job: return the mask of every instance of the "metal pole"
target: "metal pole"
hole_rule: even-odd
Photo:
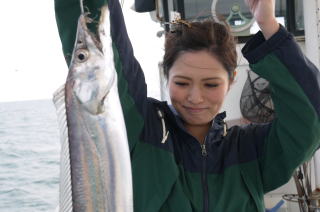
[[[169,22],[170,21],[169,8],[168,4],[168,0],[162,0],[163,9],[164,17],[164,21],[167,23]],[[170,31],[170,26],[167,24],[166,23],[165,26],[165,31],[168,32]]]
[[[320,57],[320,10],[320,0],[316,0],[316,10],[317,20],[316,18],[317,24],[317,28],[318,32],[317,34],[318,40],[317,38],[318,44],[318,49],[317,47],[318,53],[318,63],[316,64],[319,69]],[[320,188],[320,151],[317,151],[314,157],[314,161],[315,177],[316,188]]]
[[[319,69],[320,65],[320,14],[319,12],[320,0],[303,0],[304,14],[305,36],[305,54]],[[318,150],[315,154],[313,158],[314,165],[315,187],[314,192],[317,192],[320,187],[320,151]],[[316,206],[318,204],[315,202]]]
[[[177,7],[179,14],[180,12],[181,19],[185,20],[186,17],[185,10],[184,0],[177,0],[177,4],[178,8]]]

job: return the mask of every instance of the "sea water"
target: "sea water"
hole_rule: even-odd
[[[51,100],[38,100],[36,101],[28,101],[4,103],[0,103],[0,212],[21,212],[54,211],[58,204],[59,192],[59,163],[60,145],[59,132],[56,114],[54,106]]]

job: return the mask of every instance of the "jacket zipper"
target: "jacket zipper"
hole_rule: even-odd
[[[202,160],[202,171],[201,176],[203,191],[203,211],[205,212],[209,212],[209,195],[208,191],[207,174],[206,166],[207,160],[207,152],[205,142],[203,143],[205,144],[201,144]]]

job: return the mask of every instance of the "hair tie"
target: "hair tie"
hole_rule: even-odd
[[[170,23],[175,24],[182,24],[187,26],[187,27],[191,28],[191,25],[188,21],[180,19],[177,19],[173,21]]]

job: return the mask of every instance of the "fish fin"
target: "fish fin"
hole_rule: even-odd
[[[58,122],[60,133],[61,146],[60,159],[60,190],[59,205],[60,211],[68,212],[73,210],[72,201],[72,193],[71,174],[70,157],[69,144],[68,131],[67,120],[65,100],[65,85],[62,85],[53,95],[53,102],[55,106],[57,115]]]

